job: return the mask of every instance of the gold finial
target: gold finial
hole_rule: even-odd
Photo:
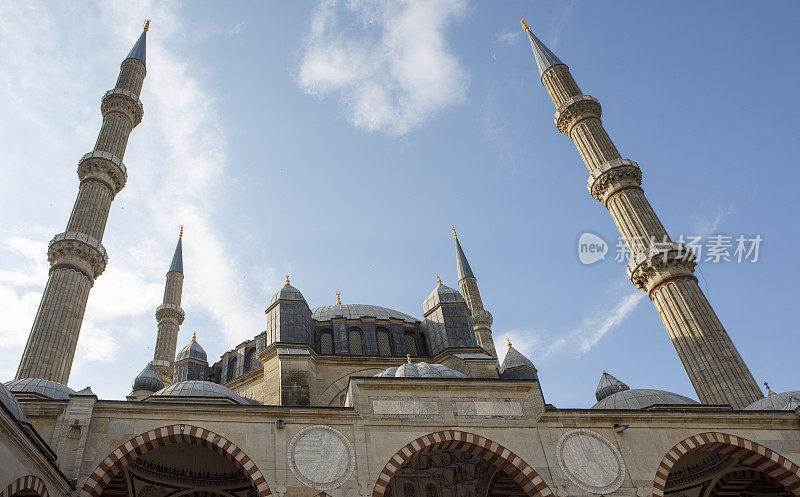
[[[765,386],[768,392],[768,396],[773,395],[774,395],[774,392],[772,392],[769,385],[768,386],[768,382],[764,381],[763,383]]]
[[[150,20],[151,19],[146,19],[144,24],[143,31],[147,32],[149,30]]]
[[[342,303],[340,299],[341,292],[340,291],[336,291],[335,293],[337,298],[336,305],[342,305]]]
[[[452,229],[452,231],[454,238],[457,238],[457,235],[456,230],[453,224]]]
[[[286,285],[289,285],[290,283],[290,279],[288,273],[286,276],[285,282],[286,280]]]
[[[193,334],[193,336],[192,340],[195,341],[196,341],[196,340],[197,335],[195,331]]]
[[[508,347],[510,347],[508,348],[512,347],[512,344],[509,338],[507,338]]]
[[[441,276],[437,274],[436,276],[437,280],[437,284],[440,285],[442,284],[442,282],[440,277]]]
[[[182,238],[183,233],[184,229],[184,227],[182,224],[180,227],[179,234],[179,238]]]
[[[525,20],[523,19],[525,18],[520,17],[519,20],[524,30],[529,31],[530,29]]]
[[[618,388],[617,392],[622,392],[623,390],[623,386],[621,382],[618,383]]]

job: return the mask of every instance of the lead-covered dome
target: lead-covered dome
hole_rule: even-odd
[[[71,394],[75,393],[72,389],[62,384],[49,380],[34,378],[24,378],[5,383],[5,386],[13,393],[22,393],[31,394],[51,399],[62,400],[69,400]]]
[[[0,382],[0,403],[19,421],[23,422],[27,421],[25,414],[17,400],[11,392]]]
[[[787,392],[771,394],[764,398],[758,400],[744,408],[746,410],[792,410],[796,408],[800,405],[800,391],[787,391]]]
[[[288,283],[288,279],[284,287],[271,298],[268,308],[275,304],[278,300],[287,301],[291,301],[306,302],[305,298],[299,290]]]
[[[144,391],[155,392],[164,388],[164,383],[152,363],[149,363],[144,369],[135,379],[132,386],[132,391]]]
[[[465,300],[458,290],[456,290],[441,283],[440,282],[423,302],[423,314],[428,315],[426,314],[440,304],[453,304],[457,303],[466,304]]]
[[[317,321],[328,321],[337,318],[343,318],[355,320],[367,317],[383,320],[396,319],[412,324],[420,322],[419,320],[402,312],[387,308],[373,305],[361,304],[341,304],[321,307],[316,308],[312,310],[312,318]]]
[[[441,364],[430,364],[423,362],[417,363],[407,363],[397,367],[391,367],[374,376],[381,377],[390,377],[403,378],[410,377],[433,378],[467,378],[466,374],[459,372]]]
[[[174,383],[154,393],[150,398],[196,398],[211,399],[218,398],[227,399],[239,404],[248,405],[254,403],[231,390],[219,384],[207,381],[193,380]]]
[[[628,385],[605,371],[603,373],[596,389],[595,395],[598,402],[601,401],[611,395],[618,392],[630,389]]]
[[[195,338],[193,338],[192,341],[179,352],[176,357],[176,362],[189,358],[190,359],[194,359],[203,362],[207,362],[207,355],[203,348],[197,342]]]
[[[687,404],[685,405],[699,404],[697,401],[681,395],[661,390],[649,389],[630,389],[617,392],[606,397],[592,406],[592,409],[643,409],[653,405],[662,404],[672,405],[675,404]]]

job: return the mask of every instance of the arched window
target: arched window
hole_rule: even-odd
[[[414,335],[412,332],[407,332],[404,334],[404,338],[407,354],[413,357],[417,357],[419,356],[417,347]]]
[[[411,482],[405,482],[402,487],[403,491],[403,497],[416,497],[416,490],[414,486]]]
[[[431,483],[428,483],[425,488],[425,497],[438,497],[438,493],[437,489],[435,485]]]
[[[390,485],[388,486],[387,486],[385,491],[384,492],[384,497],[393,497],[393,493],[392,486]]]
[[[359,329],[351,328],[348,333],[349,349],[350,355],[363,355],[362,348],[361,333]]]
[[[333,354],[333,337],[331,331],[323,331],[320,336],[320,353],[327,355]]]
[[[227,376],[226,381],[230,381],[234,379],[236,372],[236,368],[237,358],[238,357],[234,356],[229,358],[227,368]]]
[[[419,345],[419,350],[420,356],[428,356],[428,351],[426,339],[424,333],[419,333],[418,338],[420,346]]]
[[[378,352],[380,356],[391,356],[391,348],[389,335],[387,331],[383,330],[378,330],[377,335],[378,348]]]
[[[243,373],[247,373],[254,370],[258,368],[259,364],[257,357],[255,348],[251,348],[246,351],[245,356],[244,365],[244,369]]]

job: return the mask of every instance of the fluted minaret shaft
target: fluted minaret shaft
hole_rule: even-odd
[[[183,281],[182,246],[182,236],[177,244],[171,265],[167,273],[163,304],[156,309],[156,317],[158,324],[158,331],[154,356],[152,363],[166,386],[174,382],[174,366],[179,328],[184,320],[185,315],[181,305]]]
[[[641,186],[641,173],[638,164],[621,156],[602,124],[600,103],[593,97],[583,94],[566,66],[536,38],[523,22],[523,26],[530,38],[535,57],[540,70],[541,80],[556,107],[555,124],[559,131],[572,139],[589,171],[588,188],[591,195],[608,209],[631,254],[628,273],[633,283],[647,292],[656,307],[700,400],[704,403],[725,404],[741,409],[763,396],[757,384],[701,289],[694,274],[695,260],[687,246],[672,241],[647,199]]]
[[[492,336],[491,326],[493,319],[491,313],[484,309],[476,279],[473,273],[456,235],[455,228],[453,228],[453,232],[456,246],[459,290],[465,300],[472,315],[473,325],[478,345],[493,357],[497,357],[497,355]]]
[[[64,384],[68,381],[89,292],[95,279],[103,272],[107,263],[106,249],[101,244],[111,204],[115,196],[125,185],[127,174],[122,161],[130,132],[141,121],[143,110],[139,95],[146,72],[144,54],[147,35],[143,32],[130,54],[122,63],[117,84],[102,99],[101,108],[103,123],[94,150],[83,157],[78,163],[79,191],[65,231],[55,236],[48,246],[48,257],[51,267],[47,284],[16,375],[16,379],[32,377],[51,380]]]

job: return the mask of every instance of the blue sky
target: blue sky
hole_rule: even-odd
[[[537,34],[568,65],[583,91],[603,103],[603,123],[623,156],[641,164],[646,194],[670,233],[763,236],[758,263],[700,263],[699,282],[757,380],[781,391],[798,388],[794,362],[800,343],[796,314],[796,208],[797,124],[791,102],[800,73],[796,63],[796,2],[748,3],[552,2],[532,1],[266,2],[0,3],[0,62],[4,70],[0,100],[0,152],[4,177],[0,188],[0,379],[12,379],[47,277],[46,243],[64,227],[77,191],[76,161],[93,146],[100,127],[99,99],[114,83],[120,62],[135,41],[144,18],[153,18],[148,38],[148,73],[142,95],[146,116],[131,136],[125,158],[130,180],[113,204],[104,243],[110,254],[109,267],[93,287],[69,386],[90,386],[103,398],[124,398],[134,377],[152,357],[156,328],[153,313],[160,300],[179,224],[186,224],[184,310],[179,349],[196,333],[211,359],[263,330],[265,305],[289,273],[312,307],[332,304],[339,289],[344,303],[370,303],[421,316],[421,305],[440,273],[445,284],[456,287],[455,253],[449,225],[455,224],[494,322],[495,343],[502,354],[506,336],[536,363],[546,400],[560,407],[588,407],[603,368],[634,387],[659,388],[696,397],[651,302],[626,279],[624,265],[613,261],[617,232],[607,211],[586,193],[586,169],[571,142],[553,127],[553,110],[516,17],[523,15]],[[611,243],[608,259],[587,267],[577,260],[577,237],[590,230]]]

